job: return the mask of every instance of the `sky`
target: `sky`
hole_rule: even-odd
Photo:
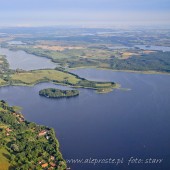
[[[170,0],[0,0],[0,26],[45,26],[66,25],[89,26],[100,26],[129,25],[170,25]]]

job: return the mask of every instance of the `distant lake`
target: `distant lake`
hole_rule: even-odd
[[[57,64],[52,62],[50,59],[43,57],[36,56],[32,54],[29,54],[23,51],[13,51],[6,48],[1,48],[0,46],[0,55],[6,55],[6,59],[7,59],[11,69],[15,69],[32,70],[39,69],[54,68],[58,65]]]
[[[110,49],[114,49],[112,50],[119,49],[132,49],[132,47],[124,46],[111,46],[113,47],[107,47]]]
[[[8,41],[7,43],[11,45],[22,45],[27,44],[22,42],[23,41]]]
[[[104,159],[109,158],[124,158],[125,163],[121,165],[107,164],[94,165],[90,164],[70,164],[69,166],[74,170],[153,170],[169,170],[170,164],[170,107],[169,103],[170,99],[170,76],[166,75],[148,75],[132,73],[119,72],[115,72],[107,70],[85,69],[81,69],[71,71],[81,76],[92,80],[109,81],[114,81],[122,84],[122,87],[131,88],[131,91],[116,90],[107,94],[97,94],[92,90],[84,89],[80,89],[80,95],[74,98],[57,100],[45,98],[38,95],[39,90],[49,87],[55,87],[63,89],[71,89],[63,86],[54,85],[50,83],[42,83],[32,87],[25,87],[13,86],[0,88],[0,94],[1,98],[7,101],[12,105],[18,105],[23,107],[23,112],[25,116],[29,121],[33,121],[39,124],[46,125],[54,128],[58,137],[63,155],[65,159],[69,159],[73,158],[77,159],[96,158]],[[127,161],[130,157],[139,158],[163,158],[163,164],[139,164],[127,166]]]
[[[152,46],[140,45],[136,45],[134,46],[119,46],[107,47],[110,49],[114,49],[112,50],[117,49],[134,49],[134,47],[136,47],[143,50],[150,50],[161,51],[165,52],[170,51],[170,47],[162,46]]]
[[[141,49],[148,50],[152,50],[161,51],[165,52],[170,51],[170,47],[162,46],[153,46],[139,45],[134,46],[137,47]]]

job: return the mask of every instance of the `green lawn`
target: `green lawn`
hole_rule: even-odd
[[[0,85],[4,85],[6,83],[1,77],[0,80]]]
[[[35,71],[22,73],[17,73],[11,76],[12,80],[19,81],[20,81],[27,84],[34,84],[40,81],[47,80],[51,81],[54,80],[60,82],[67,81],[72,84],[76,84],[79,80],[76,76],[63,72],[55,70],[39,70]]]
[[[0,151],[0,170],[8,170],[10,165],[8,158],[7,158],[9,155],[8,151],[4,148],[1,148]]]
[[[76,87],[80,87],[94,89],[99,89],[103,88],[103,89],[107,88],[108,89],[117,88],[117,84],[112,82],[101,82],[91,81],[84,79],[81,78],[75,75],[65,72],[57,70],[38,70],[34,71],[20,73],[16,73],[12,75],[11,76],[11,80],[15,86],[15,84],[17,84],[22,85],[20,84],[32,85],[36,84],[40,82],[45,82],[52,81],[56,83],[61,84],[70,85]]]

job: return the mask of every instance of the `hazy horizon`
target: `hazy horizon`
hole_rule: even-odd
[[[107,26],[124,25],[122,26],[139,25],[147,26],[161,25],[170,26],[170,0],[150,0],[146,1],[136,0],[90,0],[83,1],[75,0],[26,0],[11,0],[13,1],[5,0],[0,0],[0,27],[7,26],[32,27],[35,26],[52,26],[63,25],[86,26],[90,27],[97,26]]]

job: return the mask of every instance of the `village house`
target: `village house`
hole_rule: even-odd
[[[52,162],[50,162],[51,167],[56,167],[56,164]]]
[[[7,133],[8,132],[11,132],[13,130],[9,128],[6,128]]]
[[[37,163],[40,164],[41,164],[45,161],[43,160],[42,160]]]
[[[41,137],[39,136],[43,136],[47,134],[47,132],[48,131],[44,130],[40,132],[39,132],[38,136]]]
[[[55,160],[55,157],[53,156],[50,157],[51,160]]]
[[[10,136],[10,134],[8,133],[6,133],[6,136]]]
[[[48,167],[48,163],[45,163],[41,165],[43,167],[41,168],[45,168]]]
[[[24,118],[19,117],[19,122],[24,122]]]
[[[14,112],[15,113],[11,113],[16,116],[18,114]]]
[[[12,129],[8,128],[4,129],[6,130],[6,136],[10,136],[10,133],[8,132],[12,132]]]

